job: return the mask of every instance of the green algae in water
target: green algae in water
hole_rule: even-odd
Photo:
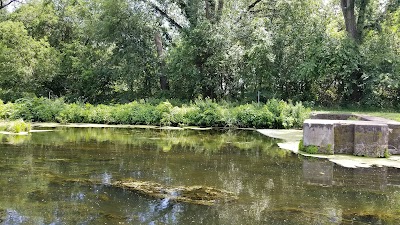
[[[185,130],[181,131],[103,128],[85,128],[77,129],[55,129],[55,132],[33,133],[27,139],[10,144],[9,141],[0,143],[0,218],[4,224],[201,224],[359,224],[367,223],[400,224],[400,174],[397,169],[384,167],[355,169],[343,168],[325,160],[300,157],[278,148],[275,140],[250,131],[226,132]],[[166,199],[155,199],[136,193],[110,187],[113,182],[129,178],[154,182],[168,186],[208,186],[232,192],[239,197],[237,201],[209,206],[173,202]],[[65,182],[66,178],[77,182]],[[95,183],[85,182],[95,180]]]

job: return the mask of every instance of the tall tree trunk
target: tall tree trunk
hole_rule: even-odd
[[[359,12],[357,20],[357,24],[358,40],[360,43],[362,40],[362,32],[364,28],[365,24],[366,14],[366,8],[370,0],[360,0],[360,5]]]
[[[342,11],[344,18],[345,22],[346,30],[351,38],[354,40],[358,40],[359,38],[356,21],[355,12],[355,0],[341,0],[341,5]]]
[[[222,12],[224,5],[224,0],[219,0],[218,2],[218,6],[216,16],[216,20],[219,22],[222,16]]]
[[[355,0],[341,0],[341,7],[345,22],[346,30],[351,38],[357,42],[361,42],[362,36],[362,31],[364,28],[365,18],[366,12],[366,8],[369,2],[369,0],[360,0],[360,2],[358,16],[357,20],[356,21],[355,10]]]
[[[215,10],[216,12],[215,5],[215,0],[205,0],[205,5],[206,17],[208,20],[213,21],[215,17]]]
[[[167,78],[164,73],[165,65],[164,58],[164,54],[162,40],[161,34],[158,30],[155,34],[155,38],[154,38],[157,51],[157,53],[159,60],[159,74],[160,86],[161,90],[169,90],[169,83]]]
[[[341,6],[345,22],[346,30],[348,33],[349,37],[353,39],[357,45],[362,42],[362,32],[364,28],[365,18],[366,12],[366,8],[370,0],[360,0],[359,6],[358,17],[356,21],[355,12],[355,0],[341,0]],[[364,91],[363,86],[364,82],[362,78],[363,72],[360,64],[357,68],[350,76],[351,78],[351,93],[346,99],[347,103],[354,102],[358,102],[362,99]]]

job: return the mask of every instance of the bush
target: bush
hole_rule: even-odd
[[[78,103],[66,104],[63,99],[56,99],[52,100],[44,98],[24,98],[12,103],[5,104],[0,99],[0,119],[10,120],[22,119],[32,121],[50,122],[71,123],[94,123],[117,124],[137,124],[177,126],[193,125],[196,126],[205,126],[209,127],[213,126],[267,128],[300,128],[304,120],[308,117],[310,110],[306,108],[300,103],[293,104],[273,99],[268,101],[265,105],[255,103],[236,106],[233,106],[225,102],[219,104],[209,99],[197,99],[195,102],[188,105],[174,106],[168,101],[163,102],[153,105],[144,101],[134,101],[126,104],[106,105],[92,105],[88,103]]]
[[[86,119],[84,109],[85,105],[84,107],[82,104],[73,103],[67,105],[59,112],[58,116],[56,116],[57,121],[61,123],[81,123],[85,122]]]
[[[154,114],[154,119],[156,123],[162,125],[166,126],[170,126],[172,123],[172,118],[171,111],[173,108],[172,104],[167,101],[163,102],[162,102],[157,105],[153,114]]]
[[[271,128],[274,121],[274,115],[269,111],[268,107],[264,106],[265,107],[257,106],[254,104],[245,104],[247,105],[242,105],[237,107],[233,109],[236,125],[239,127],[244,127],[267,128]]]
[[[222,111],[221,107],[210,99],[206,98],[205,100],[199,99],[196,100],[193,109],[188,111],[188,121],[189,125],[202,126],[208,126],[206,127],[215,126],[220,126],[224,125]]]
[[[65,106],[63,99],[58,99],[52,100],[45,98],[36,98],[33,100],[32,109],[32,120],[36,121],[47,122],[57,122],[57,117],[64,108]]]

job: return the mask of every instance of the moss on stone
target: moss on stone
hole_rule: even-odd
[[[299,145],[299,151],[301,151],[311,154],[317,154],[319,150],[319,147],[317,146],[312,145],[306,146],[304,146],[303,140],[300,140]]]

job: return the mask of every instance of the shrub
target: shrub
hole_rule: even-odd
[[[43,98],[36,98],[33,100],[32,109],[32,120],[36,121],[49,122],[57,122],[57,117],[64,108],[65,106],[63,99],[58,99],[52,100],[45,98],[41,97]]]
[[[274,115],[269,111],[268,107],[263,106],[265,107],[256,106],[253,104],[245,104],[247,105],[242,105],[237,107],[233,110],[236,123],[238,127],[245,127],[266,128],[271,128],[274,121]]]
[[[171,125],[172,121],[171,122],[172,118],[171,111],[173,108],[172,104],[167,101],[159,103],[157,106],[156,106],[153,114],[154,116],[154,121],[158,124],[163,125],[167,125],[167,126]]]
[[[284,116],[282,115],[282,111],[284,110],[286,103],[282,101],[279,101],[275,99],[270,99],[266,104],[266,106],[271,113],[272,113],[274,118],[273,121],[272,127],[275,128],[284,128],[283,123]]]
[[[300,103],[293,104],[273,99],[268,101],[265,105],[255,104],[247,104],[238,106],[234,106],[225,102],[218,104],[210,99],[197,99],[195,102],[188,105],[174,106],[168,101],[161,102],[156,105],[149,104],[144,101],[134,101],[126,104],[106,105],[101,104],[96,106],[86,103],[76,103],[66,104],[62,98],[52,100],[44,98],[24,98],[12,103],[4,104],[0,99],[0,119],[12,120],[21,119],[32,121],[69,123],[94,123],[117,124],[142,124],[183,126],[187,125],[202,126],[217,126],[240,127],[267,128],[284,128],[301,127],[304,120],[308,117],[310,110],[306,108]]]
[[[184,105],[182,107],[178,107],[176,106],[171,109],[170,114],[170,119],[171,125],[177,126],[181,126],[188,125],[188,121],[186,117],[184,116],[186,115],[188,111],[188,107]]]
[[[85,110],[88,110],[88,122],[92,123],[96,123],[109,124],[115,123],[115,119],[112,113],[112,106],[102,105],[102,104],[94,107],[91,110],[87,109]]]
[[[32,110],[33,110],[33,99],[24,98],[20,98],[22,99],[18,99],[10,108],[10,114],[9,119],[14,120],[16,120],[22,118],[25,120],[31,121],[34,117]]]
[[[221,107],[210,99],[206,98],[205,100],[199,99],[196,100],[193,109],[188,111],[188,121],[190,125],[203,126],[220,126],[224,124],[223,121],[223,117]]]
[[[85,121],[84,110],[84,106],[80,104],[74,103],[66,105],[59,113],[57,117],[56,115],[56,120],[61,123],[82,123]]]
[[[301,151],[311,154],[317,154],[319,150],[318,146],[311,145],[307,146],[304,146],[303,140],[300,140],[299,145],[299,151]]]

